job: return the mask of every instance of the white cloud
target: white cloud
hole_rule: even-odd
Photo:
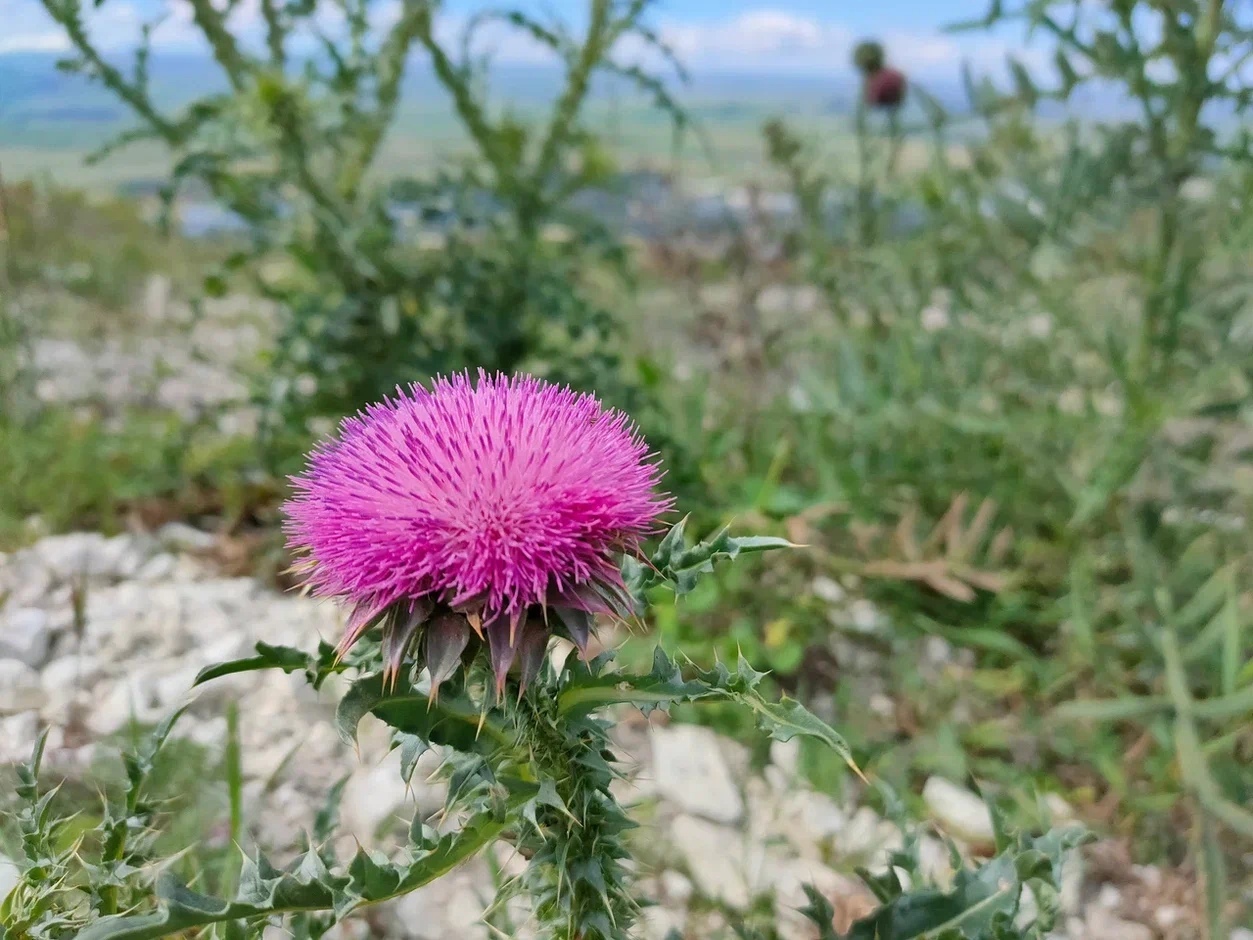
[[[4,24],[4,29],[0,36],[0,54],[16,52],[54,52],[66,49],[68,44],[64,36],[49,23],[38,4],[32,0],[0,0],[0,23]]]
[[[0,37],[0,54],[26,52],[62,52],[68,48],[68,43],[63,34],[50,30],[24,31],[18,30]]]
[[[71,48],[63,30],[52,21],[37,0],[0,0],[0,23],[5,24],[6,30],[0,37],[0,54],[12,52],[65,52]],[[85,4],[84,17],[88,32],[100,48],[108,50],[132,46],[139,37],[145,18],[139,7],[129,0],[108,0],[98,6]],[[190,29],[190,18],[185,26]]]
[[[772,65],[814,65],[850,48],[853,41],[851,32],[841,25],[798,16],[780,10],[762,9],[742,14],[729,21],[711,24],[672,22],[662,24],[661,34],[681,58],[694,62],[707,62],[725,67]]]

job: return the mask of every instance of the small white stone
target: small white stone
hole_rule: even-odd
[[[1086,397],[1083,389],[1076,387],[1068,387],[1059,394],[1057,403],[1059,412],[1075,415],[1082,413],[1086,405]]]
[[[817,576],[811,583],[811,590],[816,597],[831,605],[840,605],[846,600],[847,594],[843,587],[836,581],[826,576]]]
[[[653,726],[650,730],[653,760],[652,765],[657,793],[684,811],[721,823],[735,823],[743,817],[743,800],[729,772],[718,736],[707,728],[691,725],[674,725],[667,727]]]
[[[671,845],[682,857],[689,874],[696,887],[705,898],[719,902],[735,910],[746,910],[751,901],[747,873],[747,859],[742,834],[737,830],[688,815],[679,815],[670,827]]]
[[[1144,887],[1155,892],[1160,889],[1163,883],[1163,873],[1161,869],[1155,866],[1149,865],[1132,865],[1132,871],[1141,882]]]
[[[772,764],[779,769],[789,778],[795,779],[799,772],[800,748],[800,737],[795,737],[785,742],[775,740],[771,742],[769,754]]]
[[[1177,905],[1167,905],[1158,909],[1154,914],[1154,921],[1163,932],[1167,932],[1188,915],[1186,909]]]
[[[0,660],[0,714],[12,714],[30,710],[34,711],[43,707],[46,701],[46,697],[40,685],[39,674],[28,665],[16,659],[6,658]]]
[[[1026,931],[1036,920],[1040,913],[1038,903],[1033,888],[1028,884],[1023,884],[1021,891],[1018,912],[1014,920],[1014,924],[1019,930]]]
[[[883,615],[877,606],[867,599],[859,598],[849,607],[850,622],[852,627],[859,632],[869,634],[876,633],[882,628],[884,621]]]
[[[179,564],[178,559],[173,555],[166,553],[161,553],[154,556],[144,563],[136,574],[136,580],[148,582],[161,582],[170,580],[178,570]]]
[[[420,760],[410,785],[406,785],[400,774],[401,750],[395,749],[375,765],[358,767],[344,789],[341,805],[341,818],[345,831],[351,832],[366,848],[378,843],[380,830],[386,823],[407,824],[417,812],[426,817],[443,803],[443,789],[423,781],[432,769],[430,760]]]
[[[53,631],[52,618],[46,610],[34,607],[24,607],[10,612],[0,624],[0,657],[15,659],[37,669],[46,662],[51,645]]]
[[[664,940],[676,933],[681,937],[687,921],[687,915],[685,911],[671,909],[659,906],[651,906],[643,909],[640,918],[640,934],[647,940]]]
[[[816,860],[821,858],[828,843],[841,837],[849,825],[848,815],[827,796],[806,789],[780,794],[771,794],[776,818],[770,826],[788,841],[797,854],[808,860]],[[752,816],[754,820],[763,814],[757,805],[753,805]]]
[[[951,663],[954,658],[954,652],[952,644],[942,637],[930,636],[925,639],[923,650],[924,659],[931,665],[935,667],[942,667]]]
[[[170,522],[160,528],[155,535],[157,539],[165,548],[178,552],[200,552],[212,550],[218,544],[215,536],[187,524],[179,522]]]
[[[11,555],[0,569],[0,595],[3,599],[3,608],[11,610],[17,608],[44,604],[54,587],[53,574],[31,548]]]
[[[375,934],[366,919],[351,917],[334,925],[327,933],[323,934],[323,940],[368,940]],[[290,931],[285,931],[283,940],[290,940]]]
[[[861,863],[873,868],[881,867],[888,854],[903,845],[903,838],[898,828],[892,823],[879,817],[872,809],[863,806],[857,810],[848,824],[834,839],[834,849],[837,857],[843,860]]]
[[[1056,793],[1047,793],[1043,799],[1051,817],[1051,823],[1055,825],[1072,822],[1077,819],[1074,809],[1063,797]]]
[[[951,834],[971,843],[982,845],[991,844],[994,840],[994,831],[991,816],[987,807],[977,795],[941,777],[931,777],[925,783],[922,794],[923,800],[933,818]]]
[[[815,935],[813,924],[800,912],[808,903],[805,886],[811,886],[832,903],[836,910],[836,921],[858,919],[875,906],[869,892],[862,883],[816,862],[780,858],[772,860],[767,872],[773,894],[775,919],[781,940],[810,940]]]
[[[868,707],[871,713],[880,718],[887,719],[893,719],[896,713],[896,704],[890,697],[882,693],[874,693],[870,698],[868,702]]]
[[[788,400],[794,412],[805,414],[813,410],[813,402],[810,394],[804,386],[799,383],[795,383],[788,389]]]
[[[444,919],[450,931],[447,935],[464,937],[481,924],[486,900],[471,882],[463,881],[453,893],[444,912]]]
[[[528,865],[527,859],[520,853],[516,846],[503,840],[498,840],[492,844],[491,851],[501,875],[506,881],[521,877]]]
[[[923,834],[919,842],[920,871],[926,880],[944,890],[949,890],[955,874],[949,849],[944,842],[932,836]]]
[[[1111,418],[1120,416],[1123,411],[1123,400],[1113,391],[1108,391],[1096,396],[1094,400],[1094,407],[1100,415]]]
[[[222,747],[227,737],[227,722],[225,716],[216,716],[205,719],[201,719],[191,715],[186,715],[175,725],[173,736],[191,741],[211,751],[216,751]]]
[[[4,856],[0,856],[0,902],[4,901],[21,880],[21,872],[16,864]]]
[[[1147,940],[1155,940],[1155,931],[1145,925],[1121,919],[1100,904],[1089,905],[1085,922],[1086,935],[1094,940]]]
[[[935,305],[930,305],[922,309],[919,317],[921,325],[925,331],[934,333],[944,329],[950,325],[950,319],[948,314],[942,307]]]
[[[97,660],[87,655],[73,654],[53,660],[43,668],[40,674],[41,684],[50,701],[54,701],[78,691],[92,687],[101,677],[101,669]]]
[[[170,279],[166,276],[161,274],[154,274],[149,277],[144,290],[143,308],[146,319],[152,323],[161,323],[166,320],[170,301],[171,285]]]
[[[31,548],[58,580],[70,582],[83,578],[121,579],[133,576],[146,559],[148,552],[142,539],[128,534],[107,538],[98,533],[70,533],[42,539]]]
[[[1080,914],[1084,879],[1083,857],[1078,853],[1071,853],[1063,860],[1058,894],[1060,907],[1063,913],[1069,917],[1076,917]]]
[[[1100,889],[1097,898],[1096,903],[1107,909],[1113,910],[1119,908],[1122,903],[1122,898],[1120,890],[1114,885],[1109,883],[1104,883]]]
[[[660,877],[660,886],[666,900],[679,904],[686,904],[694,892],[694,887],[691,881],[680,872],[668,869]]]
[[[31,755],[39,730],[38,715],[34,712],[28,711],[0,719],[0,763],[17,763],[27,760]]]

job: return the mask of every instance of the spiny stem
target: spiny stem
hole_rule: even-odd
[[[531,898],[540,936],[546,940],[626,940],[638,909],[629,892],[627,871],[620,861],[628,855],[620,835],[633,825],[608,789],[613,777],[607,722],[595,719],[572,722],[559,716],[555,696],[534,694],[523,697],[515,711],[538,780],[552,791],[538,801],[534,826],[525,826],[518,847],[533,854],[522,884]]]

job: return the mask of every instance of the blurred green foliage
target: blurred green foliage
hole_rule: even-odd
[[[256,395],[264,409],[263,446],[270,444],[275,467],[291,470],[292,440],[304,440],[309,418],[338,418],[392,392],[397,385],[467,368],[509,372],[526,370],[583,388],[595,388],[616,405],[640,405],[640,381],[631,363],[622,361],[615,317],[591,300],[582,286],[584,268],[620,252],[604,231],[565,210],[569,196],[611,169],[597,140],[584,126],[583,111],[592,83],[605,74],[627,80],[652,95],[677,120],[683,119],[660,80],[621,58],[621,47],[634,41],[668,54],[645,20],[652,3],[592,0],[582,36],[518,10],[490,11],[472,19],[457,43],[437,37],[438,2],[404,0],[393,21],[381,26],[368,0],[341,3],[342,36],[324,33],[317,3],[262,3],[265,49],[253,51],[210,0],[191,0],[194,22],[212,51],[228,91],[202,96],[174,114],[162,112],[149,87],[147,30],[127,75],[94,44],[82,0],[48,0],[43,5],[74,45],[67,67],[99,82],[132,110],[140,125],[105,149],[106,153],[144,139],[163,143],[177,162],[164,198],[171,207],[187,184],[209,194],[243,221],[249,242],[204,281],[207,293],[218,296],[238,281],[276,304],[281,319],[278,341],[257,375]],[[418,54],[428,63],[473,144],[473,158],[415,196],[451,198],[450,227],[425,248],[396,218],[389,188],[372,170],[394,120],[405,70]],[[501,24],[548,48],[564,73],[561,93],[535,127],[491,106],[478,30]],[[310,38],[321,52],[311,57],[298,50]],[[554,243],[552,225],[566,225],[565,237]]]

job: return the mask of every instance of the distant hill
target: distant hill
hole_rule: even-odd
[[[0,160],[17,175],[46,173],[68,182],[113,188],[166,175],[169,157],[154,145],[117,157],[107,167],[83,168],[81,157],[133,124],[132,116],[113,96],[82,76],[58,70],[56,55],[44,53],[0,53]],[[688,85],[674,84],[673,91],[707,131],[722,162],[716,173],[752,172],[762,164],[761,122],[781,113],[836,151],[849,134],[847,117],[856,102],[859,84],[852,69],[837,78],[702,71]],[[446,96],[426,67],[410,68],[396,125],[382,160],[381,172],[402,175],[418,171],[466,144]],[[590,125],[608,133],[627,165],[668,160],[673,143],[664,117],[650,110],[646,98],[621,79],[599,81],[588,109]],[[160,106],[173,109],[205,93],[226,88],[216,64],[204,56],[156,54],[150,63],[153,92]],[[493,93],[525,115],[550,100],[559,92],[560,75],[554,68],[499,66],[492,71]],[[1091,87],[1065,107],[1041,106],[1040,115],[1048,121],[1067,114],[1104,120],[1135,114],[1129,104],[1113,94]],[[968,104],[955,68],[952,81],[926,83],[925,89],[953,113],[965,113]],[[129,62],[117,63],[129,72]]]
[[[116,125],[128,119],[123,108],[109,95],[79,75],[65,73],[56,68],[57,55],[39,53],[0,54],[0,143],[15,144],[15,138],[39,133],[41,124],[79,122],[94,126],[83,130],[89,135],[107,125]],[[857,81],[854,75],[836,80],[818,77],[705,73],[696,75],[687,86],[674,85],[681,98],[712,116],[736,116],[741,110],[759,114],[763,106],[775,106],[781,110],[842,112],[848,110],[856,98]],[[151,62],[152,87],[161,103],[174,107],[210,90],[224,87],[217,66],[206,57],[156,54]],[[535,105],[552,98],[559,89],[560,74],[554,69],[541,67],[497,66],[493,74],[495,91],[520,106]],[[406,78],[406,99],[428,102],[443,100],[441,93],[429,71],[415,67]],[[598,98],[634,97],[624,80],[601,81],[593,91]],[[963,107],[961,90],[955,83],[951,88],[928,89],[951,106]]]

